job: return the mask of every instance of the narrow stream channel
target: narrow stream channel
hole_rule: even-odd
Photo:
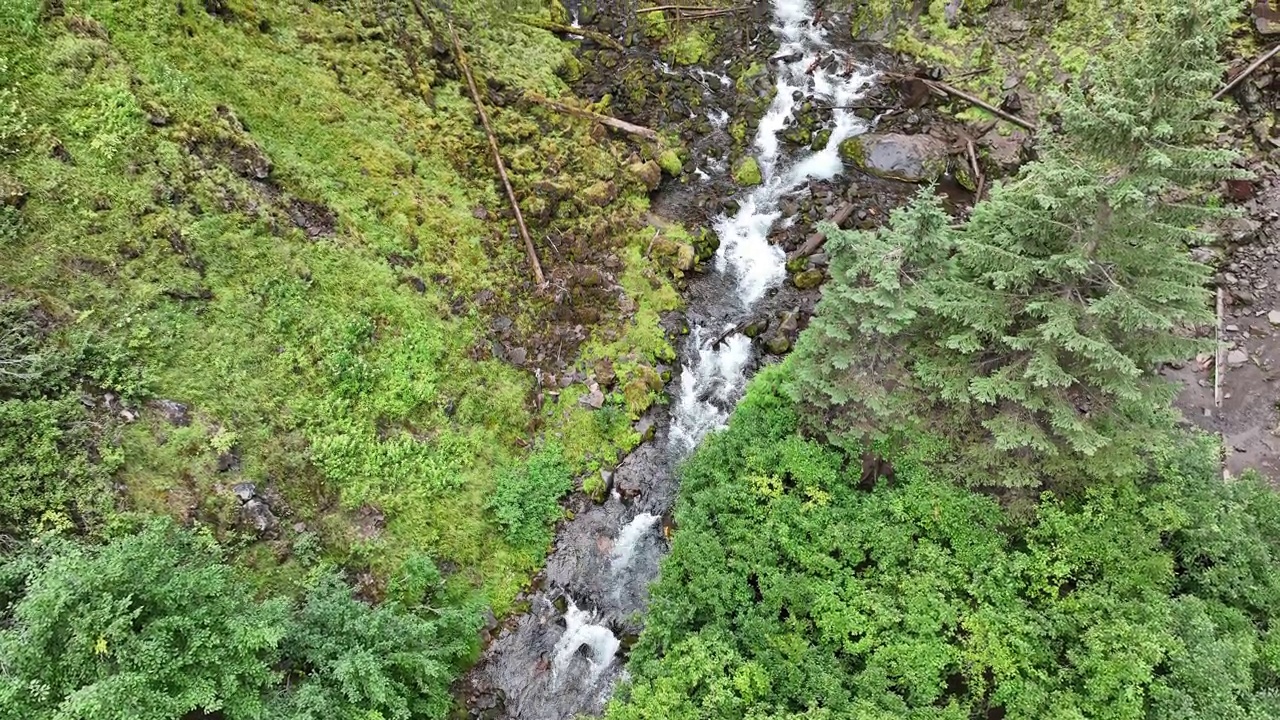
[[[830,179],[843,169],[837,149],[841,141],[867,128],[850,110],[834,109],[828,145],[815,152],[787,153],[779,136],[791,125],[798,104],[807,98],[839,108],[851,105],[866,91],[873,75],[863,67],[848,73],[848,56],[830,46],[823,28],[812,24],[813,10],[808,0],[772,0],[773,30],[781,45],[770,64],[778,91],[759,125],[753,146],[765,182],[740,197],[736,214],[719,216],[712,224],[721,241],[713,272],[699,280],[686,312],[691,331],[681,352],[682,370],[667,420],[659,422],[656,438],[629,455],[613,474],[614,490],[605,503],[588,505],[562,526],[529,610],[493,641],[467,680],[484,700],[471,707],[473,717],[531,720],[562,720],[601,712],[617,683],[625,677],[624,654],[641,629],[650,584],[659,576],[659,562],[667,547],[660,520],[671,511],[676,495],[675,465],[695,449],[706,434],[724,426],[759,359],[748,337],[734,333],[714,347],[710,344],[786,278],[784,253],[767,238],[777,225],[794,221],[783,217],[782,200],[805,190],[811,179]]]

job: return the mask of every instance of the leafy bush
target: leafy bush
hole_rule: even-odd
[[[98,548],[65,544],[26,578],[25,589],[0,637],[0,704],[6,718],[124,720],[171,720],[195,711],[222,712],[229,718],[257,717],[263,712],[262,693],[274,679],[271,663],[286,615],[286,606],[280,602],[257,603],[228,566],[223,564],[216,544],[207,537],[178,530],[168,522],[157,522],[137,534]]]
[[[862,482],[859,459],[801,437],[794,405],[776,389],[790,368],[766,370],[756,379],[725,433],[711,437],[684,468],[674,547],[652,596],[650,618],[628,665],[634,679],[609,709],[608,718],[897,718],[953,720],[998,717],[1016,720],[1099,717],[1152,720],[1275,717],[1280,710],[1280,656],[1269,619],[1280,613],[1280,498],[1256,479],[1223,484],[1217,474],[1216,445],[1208,438],[1188,438],[1144,475],[1092,487],[1076,498],[1045,495],[1029,520],[1021,523],[994,500],[937,478],[928,468],[934,447],[922,442],[895,461],[896,479]]]
[[[391,720],[445,717],[453,702],[448,688],[459,661],[471,655],[476,616],[449,609],[430,619],[399,603],[373,607],[355,598],[350,587],[331,571],[320,576],[310,588],[283,641],[281,657],[293,677],[277,706],[277,717],[290,720],[365,720],[370,717]]]
[[[296,608],[283,598],[256,600],[246,580],[222,560],[221,550],[211,538],[159,520],[138,532],[98,547],[54,539],[32,543],[0,563],[0,628],[0,718],[31,720],[164,720],[212,715],[230,720],[333,718],[337,720],[445,718],[451,705],[449,684],[460,663],[473,654],[479,615],[466,605],[427,607],[442,578],[425,556],[406,562],[406,571],[392,583],[391,600],[377,607],[359,600],[333,569],[319,569]]]
[[[539,551],[545,548],[551,537],[550,526],[563,515],[557,501],[572,488],[572,475],[559,444],[548,443],[532,454],[525,462],[505,470],[499,474],[495,493],[490,502],[490,508],[505,531],[507,538],[513,545],[528,551]]]

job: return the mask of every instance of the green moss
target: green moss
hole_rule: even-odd
[[[754,157],[748,156],[741,161],[734,169],[732,174],[735,181],[742,186],[750,186],[759,185],[762,181],[762,177],[761,170],[757,161]]]
[[[660,153],[657,161],[662,170],[671,176],[676,177],[680,175],[683,169],[683,165],[678,152],[675,149],[667,148]]]
[[[711,48],[711,35],[701,28],[689,28],[684,32],[669,45],[667,51],[676,65],[693,65],[698,63],[704,58],[709,56]]]

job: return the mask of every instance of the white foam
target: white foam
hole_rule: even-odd
[[[638,544],[659,520],[659,516],[645,512],[638,515],[625,526],[621,530],[615,540],[611,554],[611,568],[615,573],[627,567],[632,559]]]
[[[771,26],[782,42],[775,57],[794,59],[769,63],[776,76],[776,93],[752,140],[763,183],[739,198],[737,213],[717,217],[712,224],[721,242],[715,259],[715,270],[733,274],[738,298],[746,310],[785,278],[785,254],[768,240],[773,229],[791,227],[795,218],[783,218],[780,202],[812,179],[830,179],[844,170],[838,147],[843,140],[867,130],[867,124],[846,108],[862,96],[874,76],[860,67],[844,76],[850,57],[828,45],[823,28],[812,25],[813,11],[808,0],[772,0],[775,23]],[[680,396],[674,410],[669,442],[681,453],[691,451],[706,433],[724,426],[736,396],[746,384],[745,372],[751,356],[750,339],[740,334],[731,335],[715,349],[702,345],[709,334],[695,325],[690,341],[697,350],[697,357],[682,367]],[[805,152],[793,160],[782,156],[781,135],[794,123],[797,106],[806,101],[833,107],[830,138],[822,149]],[[713,171],[724,172],[711,162]]]
[[[564,616],[566,628],[554,647],[552,662],[552,676],[558,681],[563,679],[563,674],[569,667],[580,648],[586,647],[589,651],[588,659],[589,665],[588,682],[593,682],[613,661],[621,643],[607,627],[591,623],[595,619],[592,614],[578,608],[571,598]]]

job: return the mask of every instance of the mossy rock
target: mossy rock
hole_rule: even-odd
[[[695,247],[663,235],[654,239],[650,252],[650,256],[661,265],[681,274],[692,270],[695,262],[696,254]]]
[[[783,333],[779,332],[766,339],[765,346],[768,352],[774,355],[782,355],[788,352],[792,346],[792,341]]]
[[[850,138],[841,143],[839,150],[842,157],[864,172],[885,179],[914,183],[930,182],[936,180],[945,171],[948,148],[942,140],[924,134],[910,135],[887,133],[883,134],[868,134]]]
[[[752,186],[759,185],[762,181],[762,174],[757,160],[753,157],[746,157],[733,169],[733,178],[735,182],[742,186]]]
[[[683,165],[678,152],[674,149],[668,148],[659,155],[657,162],[661,169],[669,175],[673,177],[677,177],[683,172]]]
[[[617,195],[616,187],[612,181],[599,181],[589,186],[582,191],[581,197],[583,201],[590,205],[598,207],[603,207],[607,205],[615,199]]]
[[[697,237],[694,239],[693,246],[695,250],[695,257],[697,262],[705,262],[714,257],[720,245],[720,238],[716,233],[706,228],[700,228]]]
[[[710,40],[702,31],[696,30],[685,34],[672,43],[669,48],[673,60],[677,65],[688,66],[695,65],[710,55]]]
[[[644,413],[652,404],[652,395],[649,387],[643,378],[635,378],[627,383],[623,389],[623,397],[628,411],[632,417],[637,417]]]
[[[806,290],[818,287],[824,281],[824,273],[819,269],[808,269],[794,275],[792,281],[796,288],[802,290]]]
[[[661,181],[661,175],[662,169],[657,162],[651,160],[644,162],[640,162],[634,163],[629,166],[629,171],[638,179],[651,191],[657,189]]]

